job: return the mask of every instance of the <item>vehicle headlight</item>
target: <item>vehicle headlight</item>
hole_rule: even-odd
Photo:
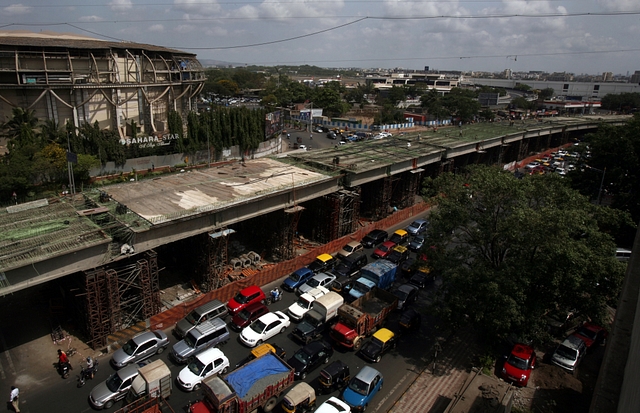
[[[524,381],[526,379],[526,375],[524,374],[522,374],[521,377],[521,379],[519,380]]]
[[[506,368],[503,367],[502,372],[504,374],[506,374]]]

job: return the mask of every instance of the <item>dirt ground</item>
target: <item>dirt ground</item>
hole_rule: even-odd
[[[577,373],[573,375],[556,366],[551,364],[549,360],[552,349],[546,354],[537,353],[540,361],[533,372],[527,388],[518,389],[513,411],[525,413],[549,413],[572,412],[579,413],[588,412],[604,351],[604,347],[598,347],[584,357],[577,369]]]

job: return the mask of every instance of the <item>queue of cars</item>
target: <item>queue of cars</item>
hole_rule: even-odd
[[[265,293],[256,285],[241,289],[226,304],[214,299],[197,307],[175,325],[173,333],[180,340],[171,347],[170,360],[183,367],[175,378],[177,385],[185,391],[197,390],[208,377],[218,374],[222,375],[256,357],[271,352],[284,359],[285,352],[277,346],[265,343],[276,335],[285,333],[293,319],[283,311],[269,311]],[[395,260],[399,266],[409,258],[408,244],[410,240],[409,232],[403,229],[395,232],[390,237],[386,231],[376,230],[366,236],[367,240],[349,242],[335,255],[321,254],[309,265],[295,271],[283,281],[282,287],[285,291],[294,292],[310,301],[292,304],[303,309],[289,312],[297,322],[312,306],[314,300],[327,293],[345,295],[362,267],[369,261],[365,245],[377,246],[382,240],[391,239],[394,244]],[[341,398],[332,398],[319,407],[317,411],[363,411],[382,387],[383,377],[379,371],[367,366],[354,376],[350,374],[348,365],[339,360],[329,363],[334,353],[332,345],[323,339],[315,337],[313,341],[308,341],[287,360],[293,370],[296,379],[305,379],[309,373],[323,365],[319,378],[320,387],[326,390],[343,390]],[[111,365],[118,370],[104,382],[95,387],[89,398],[93,408],[111,408],[114,403],[124,398],[139,372],[139,368],[153,355],[162,353],[170,344],[166,334],[159,330],[145,332],[135,336],[113,354]],[[406,293],[399,306],[403,310],[395,329],[380,328],[358,353],[367,362],[379,362],[385,353],[394,348],[400,333],[418,328],[420,324],[420,314],[409,305],[417,298],[418,288],[406,283],[397,289],[396,294]],[[234,367],[219,347],[230,341],[230,329],[238,332],[238,341],[252,350],[249,357]],[[286,400],[293,403],[293,394]],[[312,402],[310,395],[305,400]],[[288,411],[285,403],[282,408]]]

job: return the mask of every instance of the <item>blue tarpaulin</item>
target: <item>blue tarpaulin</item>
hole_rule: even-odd
[[[238,396],[242,398],[248,393],[253,385],[259,380],[268,376],[283,373],[288,373],[290,369],[272,354],[267,354],[228,374],[225,378],[228,384],[232,386]]]

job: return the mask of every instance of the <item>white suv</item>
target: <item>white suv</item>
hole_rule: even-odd
[[[569,336],[557,347],[552,356],[551,361],[555,364],[570,372],[574,372],[579,362],[586,352],[586,345],[584,341],[573,335]]]
[[[199,354],[184,368],[181,371],[176,379],[178,384],[187,391],[197,390],[201,387],[201,382],[208,377],[214,374],[223,374],[227,372],[229,368],[229,360],[219,348],[211,348]]]

